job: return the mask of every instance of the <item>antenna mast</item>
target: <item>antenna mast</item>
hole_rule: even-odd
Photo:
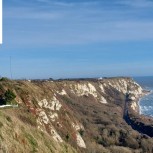
[[[13,77],[12,76],[12,59],[10,55],[10,71],[11,81]]]

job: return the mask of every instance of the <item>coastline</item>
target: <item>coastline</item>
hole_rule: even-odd
[[[138,111],[139,115],[143,115],[148,116],[146,115],[142,113],[142,112],[140,103],[143,98],[153,93],[153,90],[149,90],[143,89],[143,93],[142,94],[139,98],[137,103],[138,105]],[[153,117],[151,116],[149,116],[149,117]]]
[[[123,117],[127,124],[129,125],[135,130],[142,134],[144,134],[150,137],[153,137],[153,117],[145,115],[146,114],[142,114],[140,107],[140,103],[141,99],[148,95],[152,93],[152,90],[148,91],[149,90],[142,90],[142,93],[138,95],[139,94],[136,94],[137,98],[134,100],[129,99],[129,102],[128,100],[126,101],[130,103],[129,107],[126,105],[125,104],[124,115]]]

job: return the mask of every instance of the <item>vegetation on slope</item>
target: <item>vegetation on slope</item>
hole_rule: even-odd
[[[40,153],[43,152],[47,153],[51,152],[56,153],[76,152],[81,153],[153,153],[153,140],[151,137],[142,134],[132,129],[132,127],[125,122],[123,118],[123,109],[126,96],[124,94],[108,84],[108,82],[112,80],[114,87],[120,80],[116,78],[112,79],[101,80],[100,82],[93,80],[88,81],[84,80],[60,81],[31,81],[33,82],[25,81],[14,81],[4,80],[0,81],[0,95],[6,97],[7,101],[16,101],[20,107],[16,109],[6,109],[0,111],[0,140],[3,152],[7,151],[12,153],[25,152],[36,152]],[[74,90],[75,85],[88,85],[89,82],[95,87],[97,92],[95,97],[93,90],[89,90],[93,94],[86,94],[79,96],[80,92],[76,94],[71,91]],[[63,140],[63,143],[56,142],[53,138],[50,128],[50,126],[54,127]],[[86,149],[78,147],[76,140],[77,140],[76,136],[77,132],[81,135],[86,144]],[[49,118],[44,120],[46,124],[42,122],[42,127],[38,130],[38,119],[41,112]],[[56,104],[53,108],[50,102],[54,102],[59,101],[62,106],[60,110],[56,110]],[[81,128],[77,131],[72,125],[72,123],[78,123],[82,124],[83,128]],[[104,96],[108,103],[100,103],[98,97],[99,96]],[[105,91],[105,95],[101,90],[98,84],[106,84]],[[43,99],[47,99],[42,107],[39,106]],[[53,120],[47,116],[52,115],[56,116]],[[60,94],[63,89],[67,94]],[[129,78],[123,79],[128,82]],[[56,95],[56,99],[51,99]]]
[[[57,153],[61,152],[65,153],[66,152],[71,153],[75,153],[76,151],[69,145],[65,143],[61,144],[59,144],[52,139],[48,133],[39,131],[37,128],[36,123],[36,118],[33,117],[33,115],[23,108],[21,109],[22,108],[18,109],[8,109],[0,110],[0,152],[21,153],[36,153],[34,152],[43,153]]]

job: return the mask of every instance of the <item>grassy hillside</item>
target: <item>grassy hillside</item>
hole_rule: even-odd
[[[153,139],[150,137],[133,130],[131,126],[127,124],[123,118],[123,116],[126,94],[130,92],[136,99],[140,95],[142,91],[141,87],[129,78],[110,78],[112,79],[94,80],[75,80],[53,81],[20,81],[0,80],[0,93],[1,99],[3,102],[5,93],[9,90],[16,95],[13,100],[18,104],[18,108],[0,108],[0,142],[2,152],[21,153],[19,152],[27,153],[34,152],[43,153],[47,153],[51,152],[56,153],[69,153],[73,152],[84,153],[153,153]]]

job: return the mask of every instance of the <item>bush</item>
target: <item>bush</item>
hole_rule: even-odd
[[[148,140],[143,138],[141,141],[141,145],[144,153],[152,153],[153,152],[152,139],[148,139]]]
[[[2,77],[1,79],[0,77],[0,81],[6,81],[10,80],[6,77]]]
[[[6,120],[9,122],[12,122],[12,119],[8,116],[6,116]]]
[[[9,102],[14,100],[16,97],[16,95],[9,89],[5,92],[4,97],[5,95],[5,100]]]
[[[80,129],[79,132],[82,137],[84,134],[84,130],[82,129]]]
[[[68,133],[66,136],[66,141],[69,141],[70,137],[70,135]]]
[[[110,146],[111,153],[132,153],[132,151],[128,148],[117,146],[112,146],[111,148]]]
[[[12,92],[9,88],[4,94],[4,95],[1,96],[0,100],[0,104],[3,105],[16,103],[15,99],[16,97],[16,96],[13,92],[13,90]]]
[[[132,136],[128,135],[125,139],[125,141],[123,145],[130,148],[137,149],[139,148],[139,145],[137,141],[136,142],[136,138],[135,140]]]

